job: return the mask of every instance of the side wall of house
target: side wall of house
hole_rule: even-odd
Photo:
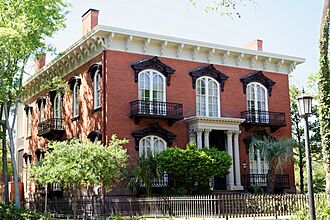
[[[81,76],[81,83],[79,91],[79,117],[75,120],[73,120],[72,106],[73,98],[72,92],[67,85],[62,101],[62,112],[63,124],[65,131],[64,139],[67,140],[74,138],[81,140],[86,140],[89,133],[94,130],[102,130],[102,109],[95,112],[93,110],[93,82],[88,72],[87,71],[91,65],[102,61],[102,55],[101,55],[84,64],[79,68],[67,75],[64,79],[67,83],[72,76]],[[54,110],[47,91],[45,90],[30,98],[24,103],[32,107],[31,136],[27,137],[27,129],[24,130],[26,138],[24,142],[24,152],[31,155],[31,161],[27,161],[28,163],[24,166],[29,166],[37,161],[36,151],[39,149],[46,151],[48,140],[42,137],[38,136],[38,129],[40,110],[36,101],[37,101],[38,97],[45,96],[46,98],[46,102],[44,110],[44,120],[46,120],[54,117]],[[24,171],[23,178],[25,184],[24,188],[26,193],[33,192],[34,188],[30,183],[27,179],[28,174]],[[27,122],[26,114],[24,112],[24,124],[26,129]],[[17,158],[24,161],[23,158]]]

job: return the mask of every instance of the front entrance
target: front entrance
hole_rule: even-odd
[[[226,151],[225,143],[226,139],[226,136],[223,130],[212,130],[209,137],[210,147],[213,147],[221,151]],[[222,178],[215,176],[214,179],[214,190],[227,190],[226,177],[222,177]]]

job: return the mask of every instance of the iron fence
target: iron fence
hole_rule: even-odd
[[[103,198],[99,196],[87,197],[78,197],[77,204],[77,212],[80,218],[87,219],[92,219],[98,216],[111,215],[136,216],[175,217],[183,217],[187,218],[191,217],[208,218],[227,218],[264,217],[274,216],[273,217],[294,215],[298,211],[304,209],[308,209],[308,196],[295,194],[271,195],[264,194],[260,195],[242,194],[224,194],[220,195],[189,196],[175,197],[146,197],[110,196]],[[64,215],[68,216],[73,214],[73,198],[67,197],[68,198],[53,199],[48,201],[48,211],[56,215]],[[27,201],[26,205],[33,210],[44,211],[44,201],[39,199]],[[327,195],[321,194],[317,194],[315,198],[316,203],[326,200]]]

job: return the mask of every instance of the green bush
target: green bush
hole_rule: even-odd
[[[171,173],[174,177],[174,187],[175,191],[186,192],[189,194],[197,193],[202,194],[208,193],[210,189],[209,184],[210,179],[214,176],[218,176],[222,177],[226,175],[232,162],[231,157],[225,152],[214,149],[197,149],[196,144],[188,144],[186,149],[176,148],[168,148],[164,151],[160,152],[156,156],[157,167],[160,172],[164,172]]]
[[[330,206],[325,199],[322,201],[318,201],[317,200],[315,209],[316,217],[317,220],[329,220],[330,218]],[[293,216],[293,220],[308,220],[310,219],[309,214],[309,209],[302,209],[297,212],[295,216]]]
[[[0,219],[3,220],[47,220],[49,219],[48,216],[44,215],[28,210],[24,208],[19,208],[13,204],[9,204],[9,205],[2,203],[0,203]]]

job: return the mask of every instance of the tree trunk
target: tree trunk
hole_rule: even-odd
[[[267,175],[267,192],[273,194],[275,190],[275,170],[273,169],[269,169],[269,171]]]
[[[11,103],[9,101],[7,104],[6,102],[4,107],[5,113],[5,123],[9,140],[9,145],[11,160],[12,167],[13,171],[14,183],[15,205],[18,207],[20,207],[20,197],[18,185],[18,177],[16,164],[15,153],[15,146],[13,132],[14,134],[13,126],[15,126],[15,122],[17,110],[17,107],[18,103],[16,103],[16,105],[13,116],[12,117],[13,123],[11,128],[9,122],[10,112]]]
[[[330,111],[330,83],[329,60],[328,54],[329,36],[329,14],[330,0],[324,0],[324,4],[321,23],[320,32],[320,66],[318,78],[319,96],[319,112],[320,130],[322,149],[324,161],[324,165],[326,173],[326,191],[330,191],[330,117],[329,119]]]
[[[15,150],[14,139],[12,134],[12,130],[11,132],[8,132],[9,139],[10,145],[10,150],[11,162],[13,170],[14,183],[15,201],[15,205],[18,207],[20,207],[20,195],[18,185],[18,179],[16,163],[15,156]]]
[[[303,169],[304,165],[303,162],[302,147],[301,143],[300,136],[298,136],[299,153],[299,166],[300,182],[300,193],[304,194],[304,174]]]
[[[7,157],[7,148],[6,139],[7,138],[3,137],[2,142],[2,159],[3,167],[4,184],[5,202],[7,205],[9,202],[9,191],[8,180],[9,182],[8,173],[8,169],[7,162],[8,164]],[[2,129],[5,133],[6,132],[6,128],[4,124],[2,125]]]
[[[0,111],[0,119],[2,126],[2,130],[4,134],[2,141],[2,159],[3,167],[4,185],[5,203],[8,204],[9,202],[9,191],[8,180],[9,182],[8,175],[8,168],[7,153],[6,134],[6,126],[4,121],[2,121],[4,114],[4,106],[5,105],[1,104]]]

